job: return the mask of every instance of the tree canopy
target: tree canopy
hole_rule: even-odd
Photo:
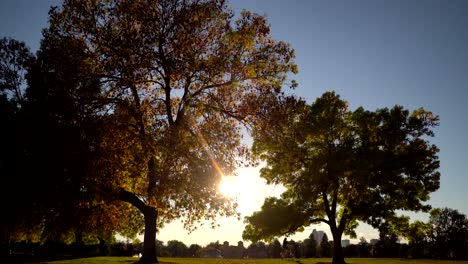
[[[439,188],[439,161],[437,156],[438,148],[427,140],[434,135],[432,128],[438,125],[438,117],[421,108],[411,112],[399,106],[368,111],[360,107],[353,111],[348,108],[348,103],[333,92],[326,92],[309,106],[303,101],[288,96],[277,107],[271,108],[264,114],[270,117],[261,129],[254,130],[253,152],[258,157],[266,162],[266,166],[261,170],[261,176],[271,184],[283,184],[287,190],[278,198],[267,198],[261,210],[246,218],[246,227],[242,237],[249,240],[271,239],[274,234],[291,234],[312,223],[323,222],[329,225],[333,235],[334,245],[334,263],[344,263],[340,241],[343,233],[355,235],[353,231],[360,220],[377,228],[386,225],[401,225],[407,222],[408,218],[398,216],[396,211],[427,211],[431,207],[423,203],[429,199],[429,194]],[[274,221],[264,221],[269,218]]]
[[[45,30],[41,48],[44,53],[61,49],[72,58],[77,58],[78,73],[69,80],[77,86],[63,85],[63,89],[73,89],[79,95],[78,106],[98,124],[96,133],[99,143],[91,145],[96,156],[92,159],[94,171],[87,174],[87,179],[97,188],[135,206],[145,217],[145,247],[141,262],[156,262],[155,243],[156,221],[167,222],[181,217],[189,230],[195,227],[194,223],[202,219],[211,219],[218,215],[231,215],[235,213],[233,203],[217,192],[217,185],[223,173],[230,173],[238,166],[249,162],[247,147],[241,144],[241,126],[254,127],[258,122],[258,112],[276,101],[288,73],[297,71],[293,61],[294,53],[287,43],[275,40],[270,36],[268,24],[264,17],[244,10],[234,22],[233,14],[224,0],[188,1],[160,1],[152,0],[126,1],[70,1],[50,11],[50,27]],[[57,64],[49,72],[59,72],[63,65]],[[63,50],[63,43],[71,44]],[[98,91],[85,88],[94,86]]]
[[[25,168],[24,160],[26,152],[24,150],[25,145],[23,141],[25,134],[22,119],[24,119],[21,112],[25,99],[26,74],[34,61],[34,57],[24,43],[10,38],[0,38],[0,122],[1,126],[0,133],[1,146],[0,151],[0,174],[2,185],[0,188],[0,203],[3,210],[3,216],[0,220],[0,241],[3,242],[13,240],[39,240],[40,236],[38,231],[41,220],[34,217],[34,213],[36,209],[32,198],[36,197],[36,192],[32,184],[29,185],[25,174],[21,173]],[[21,195],[21,199],[11,199],[17,195]],[[38,182],[31,179],[33,183]]]
[[[1,242],[13,242],[17,241],[40,242],[54,241],[82,243],[83,237],[89,240],[108,239],[117,232],[133,237],[142,229],[142,222],[132,208],[112,198],[97,193],[91,180],[92,167],[96,152],[91,150],[99,143],[97,136],[97,121],[89,114],[84,102],[97,95],[99,86],[94,78],[87,82],[80,82],[78,77],[88,73],[81,55],[70,41],[43,44],[37,56],[33,56],[24,43],[12,39],[2,38],[0,42],[0,65],[1,101],[0,120],[2,124],[2,138],[5,142],[2,147],[0,162],[1,175],[3,183],[1,201],[5,214],[1,221]]]

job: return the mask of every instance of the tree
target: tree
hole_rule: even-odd
[[[446,208],[435,208],[430,213],[429,223],[430,227],[428,234],[429,241],[432,245],[432,250],[431,250],[435,257],[440,258],[448,258],[465,259],[468,257],[467,253],[468,247],[468,220],[465,215],[454,209]]]
[[[268,251],[267,247],[265,243],[261,241],[257,241],[259,242],[251,243],[248,247],[247,246],[246,253],[249,258],[267,258],[268,256]]]
[[[371,252],[371,246],[364,237],[361,237],[358,245],[359,257],[369,257]]]
[[[167,244],[167,250],[170,254],[170,257],[189,257],[189,249],[183,242],[175,240],[169,240]]]
[[[43,41],[40,50],[35,58],[23,42],[3,37],[0,41],[0,89],[1,123],[8,129],[2,129],[2,138],[5,142],[1,151],[0,168],[3,185],[0,198],[5,214],[1,221],[2,242],[28,241],[35,242],[50,240],[69,243],[75,239],[77,245],[83,244],[83,239],[107,240],[116,232],[132,237],[141,231],[141,222],[134,209],[118,201],[97,194],[87,176],[92,172],[90,161],[95,158],[92,150],[97,142],[95,121],[84,106],[83,101],[95,100],[99,90],[98,78],[89,78],[90,62],[83,59],[82,53],[78,42],[71,39],[62,39],[58,41]],[[12,200],[11,197],[20,197]]]
[[[348,104],[333,92],[326,92],[311,105],[291,97],[285,97],[277,107],[273,107],[264,113],[269,119],[262,128],[253,131],[254,138],[253,151],[255,155],[266,162],[266,166],[261,170],[261,176],[271,184],[283,184],[287,189],[280,198],[267,198],[261,210],[246,218],[247,225],[242,236],[247,239],[271,238],[273,235],[293,233],[313,223],[322,222],[328,224],[333,236],[334,248],[333,264],[344,263],[340,241],[343,233],[355,236],[354,229],[360,220],[377,228],[383,225],[391,225],[398,229],[408,223],[408,217],[397,216],[396,210],[411,211],[429,210],[430,206],[422,203],[429,199],[429,194],[439,188],[439,161],[437,156],[438,148],[428,142],[427,138],[434,135],[431,129],[438,124],[438,117],[421,108],[410,113],[401,106],[396,106],[391,109],[385,108],[374,111],[367,111],[360,107],[353,111],[348,109]]]
[[[186,1],[159,1],[153,0],[127,1],[65,1],[61,8],[52,9],[50,13],[50,27],[45,33],[45,41],[71,39],[84,45],[83,53],[93,66],[88,76],[99,78],[104,111],[96,111],[105,123],[103,130],[107,132],[107,139],[100,147],[101,156],[96,167],[101,169],[95,183],[104,191],[115,195],[136,207],[145,217],[144,249],[140,263],[157,262],[155,248],[157,220],[164,223],[183,216],[187,228],[191,230],[198,219],[234,214],[233,204],[216,191],[222,172],[230,173],[245,160],[241,158],[248,151],[241,145],[240,126],[245,124],[254,125],[258,109],[266,107],[280,92],[287,73],[297,69],[292,61],[294,54],[288,44],[271,39],[265,18],[244,10],[233,24],[233,15],[224,0]]]
[[[222,248],[222,244],[218,241],[220,240],[218,240],[214,242],[210,242],[206,247],[208,249],[214,249],[221,250]]]
[[[329,257],[332,255],[331,252],[331,246],[328,239],[328,237],[324,232],[324,234],[320,243],[320,257]],[[341,243],[341,239],[339,242]]]
[[[170,257],[170,252],[168,251],[166,246],[165,246],[163,241],[157,240],[156,243],[157,250],[158,256],[163,257]]]
[[[24,87],[26,74],[34,61],[34,57],[25,43],[9,38],[4,37],[0,39],[0,95],[7,97],[18,109],[24,99]]]
[[[196,244],[191,244],[188,249],[189,253],[189,257],[195,258],[199,258],[201,253],[202,247],[200,245]]]
[[[108,195],[103,195],[95,185],[95,161],[98,156],[99,146],[103,143],[99,124],[103,121],[95,119],[95,111],[102,111],[99,78],[88,74],[93,67],[93,62],[86,58],[81,43],[70,38],[56,39],[46,37],[42,42],[35,62],[28,71],[28,86],[26,94],[26,102],[22,110],[27,120],[24,130],[29,132],[24,138],[28,155],[27,163],[30,170],[22,173],[26,175],[34,175],[38,172],[42,177],[32,177],[30,181],[39,192],[34,201],[41,208],[43,231],[42,240],[50,240],[68,242],[75,241],[78,247],[84,243],[83,237],[102,243],[118,232],[131,238],[142,230],[142,217],[131,207]]]
[[[281,257],[281,253],[282,249],[281,244],[277,238],[275,238],[272,242],[268,244],[268,254],[270,258],[279,258]]]
[[[0,122],[1,126],[0,133],[1,146],[0,151],[0,176],[2,183],[0,190],[0,202],[3,212],[0,222],[0,243],[8,243],[19,240],[37,242],[40,238],[40,229],[41,219],[35,217],[36,208],[31,198],[35,197],[35,190],[30,183],[34,181],[21,172],[25,165],[27,155],[25,150],[24,137],[25,132],[23,128],[25,121],[22,108],[24,104],[25,85],[26,74],[34,61],[34,57],[24,43],[10,38],[0,38]],[[20,199],[11,199],[17,197]]]
[[[400,257],[400,248],[399,237],[394,227],[388,224],[384,224],[379,227],[379,241],[374,245],[375,252],[375,256],[379,257],[388,258],[393,258]]]
[[[295,240],[290,240],[288,243],[288,247],[291,253],[292,257],[297,258],[301,258],[301,253],[300,244],[302,244],[302,242],[301,241],[297,242],[293,241]]]
[[[410,225],[405,233],[405,237],[408,239],[409,245],[409,250],[408,254],[413,258],[421,258],[429,256],[429,246],[428,241],[429,243],[429,236],[428,238],[430,228],[431,228],[430,224],[419,221],[415,221],[415,222],[410,224]]]
[[[316,241],[314,236],[312,232],[309,236],[309,238],[304,240],[303,245],[304,243],[304,257],[309,258],[318,256],[317,255],[317,241]]]

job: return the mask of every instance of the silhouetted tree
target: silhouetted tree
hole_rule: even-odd
[[[354,258],[359,256],[359,249],[358,245],[354,245],[352,244],[345,247],[344,246],[343,252],[345,257],[351,258],[355,257]]]
[[[429,237],[429,233],[431,226],[430,224],[420,221],[416,221],[411,224],[405,233],[405,237],[407,238],[409,243],[408,254],[411,258],[419,258],[430,257],[429,250],[430,250]]]
[[[265,243],[261,241],[257,241],[259,242],[251,243],[247,248],[246,253],[249,258],[267,258],[268,256],[267,248]]]
[[[8,243],[16,241],[31,241],[36,242],[40,240],[40,233],[42,220],[38,212],[40,207],[35,201],[37,197],[37,187],[41,187],[42,179],[36,174],[26,174],[24,170],[30,166],[27,162],[29,155],[25,141],[28,133],[33,133],[25,128],[29,121],[25,116],[24,106],[25,102],[26,75],[35,59],[24,43],[10,38],[0,38],[0,146],[0,178],[2,183],[0,187],[0,204],[3,213],[0,219],[0,243]]]
[[[204,248],[208,248],[221,250],[222,248],[222,244],[219,244],[221,243],[217,240],[216,242],[211,242]]]
[[[431,211],[429,221],[431,227],[429,230],[429,240],[432,246],[431,251],[434,257],[443,258],[468,259],[468,220],[465,215],[454,209],[444,208],[436,208]]]
[[[25,85],[26,75],[31,66],[34,62],[35,58],[23,41],[21,42],[14,39],[4,37],[0,39],[0,96],[5,97],[14,108],[19,109],[24,101]]]
[[[371,246],[364,237],[361,237],[358,246],[358,255],[359,257],[363,257],[365,258],[370,257],[371,250]]]
[[[324,233],[324,234],[320,243],[320,248],[319,246],[320,252],[320,257],[331,257],[331,246],[328,240],[328,236]],[[340,242],[341,244],[341,241]]]
[[[95,161],[101,156],[100,147],[103,142],[102,120],[97,113],[103,110],[100,93],[101,85],[98,76],[91,74],[94,64],[85,56],[84,47],[81,42],[70,38],[55,39],[46,32],[36,59],[28,74],[27,104],[23,108],[27,114],[28,124],[27,131],[33,131],[26,138],[29,156],[28,174],[40,173],[43,177],[36,187],[41,192],[35,200],[43,206],[44,220],[43,240],[49,239],[70,242],[73,238],[77,246],[83,244],[82,237],[94,237],[94,241],[108,241],[116,231],[131,238],[142,230],[143,219],[136,209],[108,195],[104,195],[96,181],[99,173]]]
[[[391,225],[381,225],[379,232],[379,240],[374,247],[374,251],[375,257],[391,258],[400,257],[400,248],[399,239],[398,235],[394,229]]]
[[[309,238],[304,240],[303,242],[304,246],[304,253],[303,257],[309,258],[316,257],[317,255],[317,242],[315,239],[315,238],[312,233],[309,236]]]
[[[167,249],[166,245],[164,245],[164,242],[159,240],[156,240],[156,247],[158,254],[158,256],[163,257],[170,257],[170,253]]]
[[[280,258],[281,256],[281,252],[282,248],[281,244],[277,238],[275,238],[272,242],[268,244],[268,256],[271,258]]]
[[[200,245],[196,244],[191,244],[188,249],[189,255],[189,257],[199,258],[200,256],[202,247]]]
[[[288,246],[292,255],[292,257],[296,258],[300,258],[301,256],[301,246],[302,242],[301,241],[297,242],[291,239],[288,244]]]
[[[133,208],[110,197],[105,197],[96,193],[94,182],[89,181],[95,167],[89,162],[96,157],[95,147],[101,143],[97,134],[97,121],[85,102],[96,100],[100,87],[97,77],[89,75],[89,61],[84,61],[82,50],[76,41],[65,39],[58,41],[43,41],[35,58],[23,43],[12,39],[2,38],[0,42],[0,120],[2,124],[2,139],[6,139],[0,154],[0,169],[3,183],[0,198],[5,214],[0,221],[2,241],[49,241],[69,243],[75,240],[76,249],[82,248],[84,241],[109,241],[116,230],[126,236],[135,236],[142,228],[142,222]],[[99,111],[99,107],[93,107],[94,111]],[[12,201],[11,197],[19,197]]]
[[[171,240],[167,242],[167,250],[169,253],[171,257],[189,257],[190,255],[188,247],[182,242],[180,241],[175,240]]]
[[[354,230],[360,221],[366,222],[376,228],[387,223],[401,227],[409,223],[409,217],[396,215],[396,210],[413,211],[428,211],[431,207],[423,203],[429,199],[429,194],[439,188],[439,160],[437,154],[438,148],[426,139],[434,135],[432,128],[438,125],[438,117],[421,108],[411,113],[400,106],[367,111],[360,107],[353,111],[348,109],[348,103],[333,92],[326,92],[310,105],[293,97],[288,97],[275,107],[267,108],[265,114],[270,119],[254,131],[253,153],[266,162],[266,167],[261,170],[261,176],[272,184],[283,184],[287,189],[280,198],[268,197],[259,211],[246,218],[247,225],[242,237],[255,241],[261,239],[270,239],[275,236],[294,233],[313,223],[322,222],[328,224],[333,235],[334,247],[333,264],[341,264],[345,262],[342,253],[341,240],[343,233],[355,237]]]

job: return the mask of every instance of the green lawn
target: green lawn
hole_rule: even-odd
[[[291,259],[287,260],[277,259],[211,259],[189,258],[159,258],[160,263],[171,264],[277,264],[326,264],[331,263],[331,259]],[[408,264],[412,263],[419,264],[446,264],[444,263],[468,264],[468,261],[424,260],[393,259],[365,259],[367,258],[360,259],[354,258],[356,259],[346,259],[347,264]],[[93,258],[87,258],[71,260],[48,262],[46,263],[55,264],[128,264],[136,262],[137,258],[119,257],[97,257]]]

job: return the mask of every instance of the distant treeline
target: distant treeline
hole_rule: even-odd
[[[362,236],[358,244],[354,244],[344,247],[344,256],[348,258],[426,258],[468,260],[468,222],[465,215],[455,210],[447,208],[436,208],[431,211],[431,215],[427,223],[416,221],[404,230],[404,234],[398,234],[395,229],[380,230],[379,240],[372,240],[371,244]],[[225,241],[223,245],[218,241],[212,242],[205,246],[201,246],[197,244],[186,245],[182,242],[177,240],[171,240],[166,243],[157,240],[156,249],[159,257],[184,257],[197,258],[201,257],[248,258],[280,258],[285,256],[283,252],[288,251],[287,257],[298,258],[333,257],[333,242],[328,240],[327,234],[323,234],[320,241],[316,241],[312,232],[308,238],[301,241],[288,240],[282,244],[277,238],[269,243],[260,241],[244,247],[242,241],[236,246],[231,246]],[[60,242],[32,243],[19,242],[21,243],[2,244],[2,255],[19,256],[24,260],[38,261],[80,257],[105,256],[132,256],[140,254],[144,244],[137,240],[133,243],[100,240],[100,244],[64,243]],[[409,243],[399,243],[402,235],[407,239]],[[242,254],[232,255],[232,248],[239,250]]]

